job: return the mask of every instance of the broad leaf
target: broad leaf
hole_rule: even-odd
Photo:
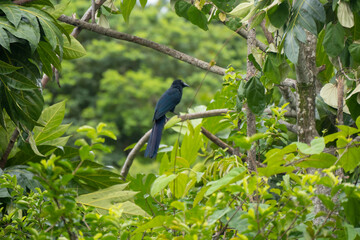
[[[248,105],[251,111],[255,114],[261,114],[265,108],[266,107],[265,90],[265,89],[259,78],[255,77],[252,77],[246,84],[246,96]]]
[[[323,45],[325,50],[328,54],[328,55],[332,57],[336,57],[341,53],[345,46],[345,41],[344,36],[345,38],[345,32],[343,28],[339,23],[335,24],[329,23],[326,28],[325,36],[323,41]]]

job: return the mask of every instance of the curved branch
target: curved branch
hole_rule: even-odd
[[[142,147],[146,142],[150,136],[152,130],[149,130],[149,131],[145,133],[143,137],[138,141],[134,147],[130,152],[127,157],[121,171],[121,175],[124,180],[125,180],[132,164],[135,157]],[[204,112],[199,113],[187,114],[179,116],[181,119],[181,121],[189,120],[191,119],[204,118],[216,116],[222,116],[220,115],[225,114],[230,111],[227,109],[214,109],[216,110],[211,110]],[[227,146],[229,149],[231,148]]]
[[[130,42],[134,43],[153,49],[170,56],[179,60],[183,61],[200,68],[220,75],[224,75],[226,69],[215,65],[209,64],[209,63],[193,57],[177,50],[173,49],[161,44],[145,39],[125,33],[120,32],[110,29],[102,27],[98,25],[89,23],[78,19],[74,19],[65,15],[61,15],[58,20],[75,26],[95,32],[99,34],[108,36],[113,38]]]
[[[203,127],[201,127],[201,131],[207,138],[220,147],[224,149],[228,149],[226,151],[230,154],[235,155],[235,151],[233,147],[230,146],[215,135],[213,134]]]

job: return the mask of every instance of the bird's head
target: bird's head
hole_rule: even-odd
[[[172,86],[179,86],[183,88],[186,87],[190,87],[190,86],[181,80],[177,79],[178,80],[174,80],[172,84]]]

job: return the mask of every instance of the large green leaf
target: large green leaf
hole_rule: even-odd
[[[272,53],[268,53],[267,56],[264,66],[264,74],[268,80],[272,83],[276,84],[280,84],[287,76],[290,70],[290,67],[288,63],[280,56],[276,54]]]
[[[289,60],[295,64],[298,62],[299,49],[299,45],[296,38],[295,33],[294,31],[291,31],[287,32],[284,45],[284,50],[286,55],[289,59]]]
[[[174,180],[177,176],[178,175],[172,174],[170,175],[164,175],[160,176],[153,182],[150,193],[151,193],[152,196],[154,196],[161,191],[166,187],[167,187],[170,182]]]
[[[72,36],[71,37],[71,42],[67,41],[64,42],[63,53],[63,58],[66,59],[74,59],[82,57],[86,55],[86,51],[79,41]]]
[[[255,114],[261,114],[265,108],[266,107],[265,90],[265,89],[259,78],[255,77],[252,77],[246,84],[246,96],[248,105],[251,111]]]
[[[189,3],[183,0],[180,0],[175,3],[175,8],[176,14],[190,21],[190,22],[204,30],[208,30],[207,24],[207,20],[205,14],[196,8],[196,7]]]
[[[12,65],[0,60],[0,74],[8,74],[13,72],[17,70],[18,69],[20,69],[20,67],[16,67]]]
[[[123,17],[125,21],[125,22],[129,22],[129,18],[130,14],[134,7],[136,3],[136,0],[122,0],[122,2],[120,6],[120,9],[123,15]]]
[[[323,153],[313,155],[301,162],[297,164],[297,166],[307,168],[328,168],[332,166],[336,161],[337,159],[335,156],[328,153],[325,153],[321,152]]]
[[[304,154],[319,154],[324,150],[325,146],[325,141],[323,137],[318,138],[314,139],[313,139],[310,144],[310,147],[308,144],[300,142],[296,142],[296,144],[300,152],[301,152]]]
[[[246,170],[244,167],[236,167],[238,168],[233,168],[230,172],[220,179],[215,181],[210,182],[206,185],[211,187],[206,191],[205,195],[208,196],[220,189],[229,185],[230,184],[235,182],[238,181],[244,177],[244,174]]]
[[[129,191],[123,190],[127,187],[128,183],[124,184],[120,184],[116,185],[87,194],[84,194],[77,197],[76,200],[79,203],[87,206],[94,207],[96,211],[102,214],[107,214],[111,208],[116,208],[124,213],[123,214],[131,215],[150,216],[146,212],[132,202],[129,202],[129,200],[133,200],[134,197],[138,192]]]
[[[272,25],[278,28],[282,27],[287,21],[289,16],[290,11],[289,10],[289,6],[288,1],[283,1],[282,3],[273,7],[267,11],[267,14]]]
[[[347,172],[352,171],[360,164],[360,157],[359,159],[360,153],[360,148],[358,147],[350,147],[341,157],[339,161],[339,165]]]
[[[22,13],[19,9],[19,8],[12,4],[0,4],[0,10],[2,10],[5,14],[8,20],[13,24],[16,29],[21,21]]]
[[[323,44],[324,48],[328,55],[332,57],[336,57],[341,53],[345,46],[345,41],[344,36],[345,38],[345,32],[342,26],[338,23],[335,24],[329,23],[326,28],[325,36],[324,37]]]

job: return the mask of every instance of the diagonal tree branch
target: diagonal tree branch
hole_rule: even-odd
[[[150,135],[152,130],[149,130],[149,131],[145,133],[143,137],[138,141],[134,147],[130,152],[127,157],[121,171],[121,175],[123,178],[125,180],[132,164],[136,155],[137,154],[148,139]],[[181,119],[181,121],[184,121],[193,119],[211,117],[216,116],[220,116],[230,111],[227,109],[217,109],[215,110],[211,110],[204,112],[199,113],[187,114],[179,116]]]
[[[224,75],[226,69],[215,65],[209,64],[209,63],[193,57],[179,51],[158,43],[145,39],[125,33],[120,32],[83,21],[78,19],[74,19],[64,15],[62,15],[57,19],[63,22],[95,32],[104,35],[117,39],[126,41],[134,43],[153,49],[170,56],[179,60],[183,61],[200,68],[220,75]]]

